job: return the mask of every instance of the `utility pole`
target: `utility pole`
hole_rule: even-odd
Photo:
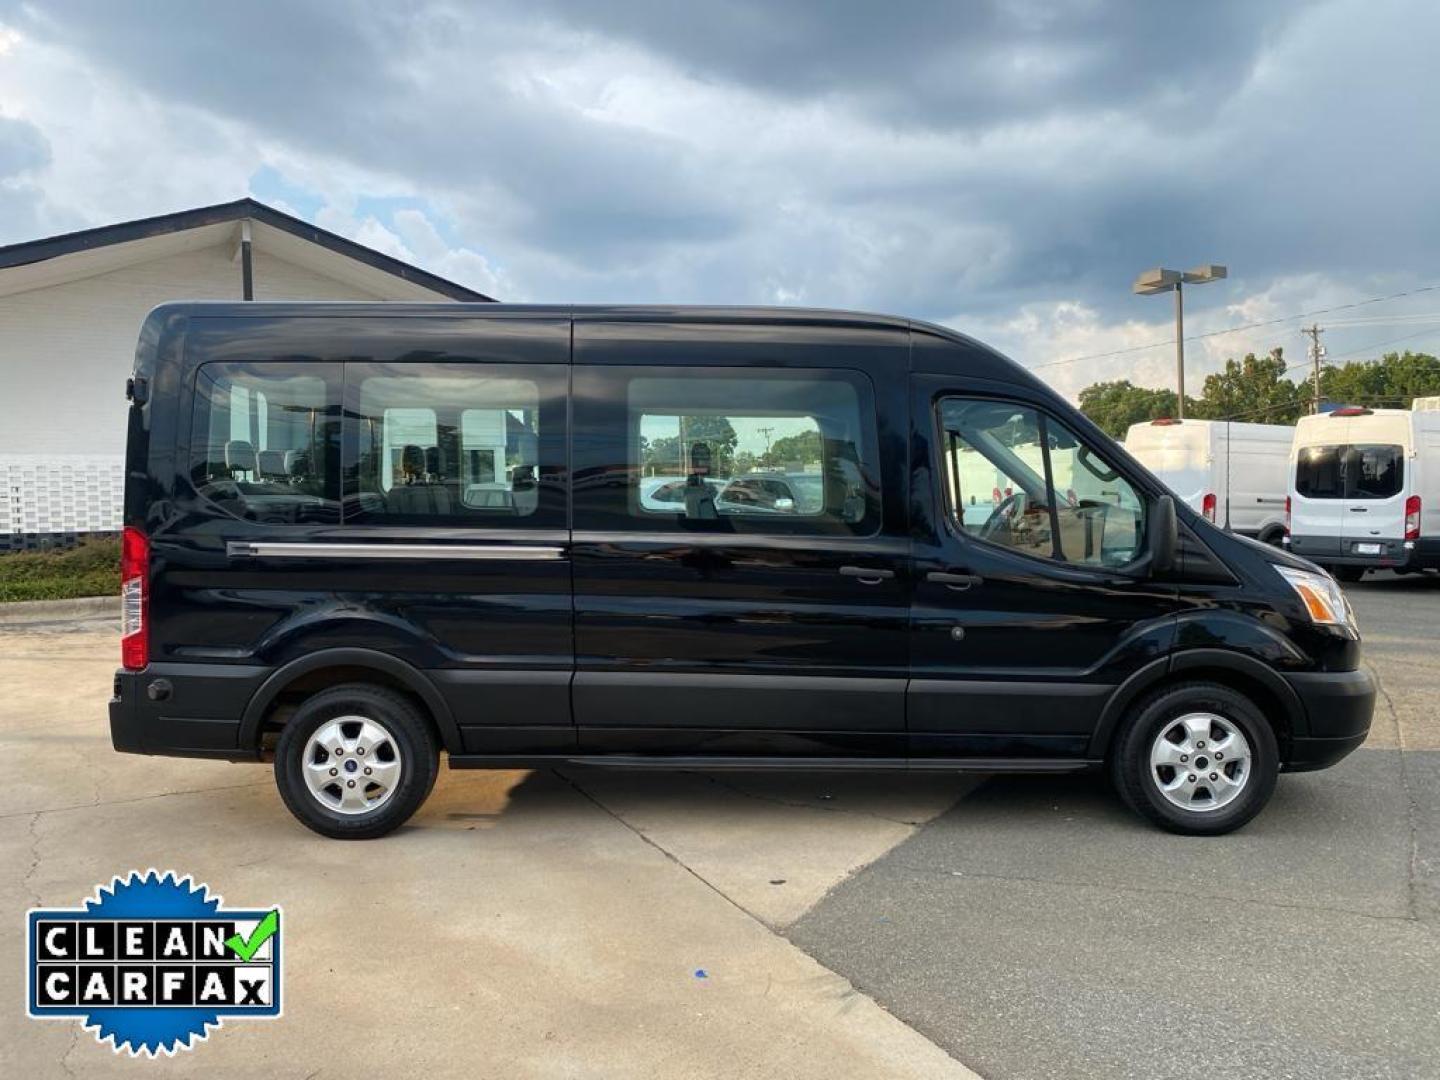
[[[1174,286],[1176,341],[1177,386],[1176,418],[1183,421],[1185,413],[1184,333],[1183,320],[1182,280],[1176,282]]]
[[[1313,404],[1312,413],[1320,412],[1321,394],[1320,381],[1322,360],[1326,354],[1325,347],[1320,344],[1320,337],[1325,331],[1315,323],[1309,328],[1302,329],[1302,333],[1309,337],[1311,341],[1308,351],[1313,367]]]

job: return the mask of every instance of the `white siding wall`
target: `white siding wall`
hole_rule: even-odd
[[[159,259],[95,277],[0,298],[0,454],[123,453],[125,425],[124,381],[131,371],[138,332],[145,315],[159,303],[185,299],[240,299],[240,269],[231,244]],[[375,300],[377,296],[256,252],[254,272],[256,299]]]
[[[97,276],[0,298],[0,475],[6,507],[0,513],[0,540],[9,532],[30,532],[33,520],[41,532],[70,531],[82,504],[84,508],[82,530],[119,528],[119,490],[110,480],[112,466],[123,467],[127,407],[122,391],[131,371],[138,332],[145,315],[160,302],[189,299],[241,299],[240,269],[233,242],[205,249],[169,256]],[[255,250],[253,269],[257,300],[375,300],[384,298]],[[72,455],[64,474],[75,492],[65,495],[50,480],[32,485],[31,478],[54,478],[60,455]],[[105,502],[97,517],[88,506],[98,492]],[[88,462],[83,477],[74,471],[81,460]]]
[[[119,526],[123,495],[123,455],[0,455],[0,495],[4,495],[0,511],[0,551],[9,546],[8,537],[115,531]]]

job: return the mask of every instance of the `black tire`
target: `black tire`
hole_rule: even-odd
[[[1346,583],[1358,583],[1363,577],[1367,569],[1362,566],[1344,565],[1331,566],[1332,575],[1339,581]]]
[[[1226,686],[1210,682],[1188,682],[1166,687],[1147,697],[1132,708],[1116,738],[1109,763],[1114,786],[1128,807],[1167,831],[1189,835],[1220,835],[1240,828],[1262,810],[1273,793],[1279,770],[1278,744],[1273,729],[1250,698]],[[1217,715],[1236,727],[1250,745],[1250,763],[1244,784],[1229,803],[1215,808],[1192,810],[1175,805],[1161,792],[1161,780],[1151,771],[1150,750],[1166,729],[1173,729],[1181,717],[1196,713]]]
[[[373,839],[387,834],[407,821],[429,796],[438,774],[439,746],[435,732],[428,721],[406,697],[386,688],[368,684],[347,684],[323,691],[304,701],[282,731],[277,744],[274,764],[277,787],[286,806],[301,823],[318,833],[336,839]],[[391,753],[398,751],[399,779],[388,798],[376,808],[349,814],[333,809],[309,788],[304,777],[306,748],[312,735],[332,720],[346,716],[360,716],[381,726],[393,742]]]

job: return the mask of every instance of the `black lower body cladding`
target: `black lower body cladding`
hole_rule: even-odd
[[[1337,762],[1364,743],[1371,725],[1377,694],[1377,685],[1369,670],[1361,669],[1345,672],[1292,673],[1284,676],[1301,702],[1307,721],[1305,733],[1293,736],[1282,766],[1289,771],[1306,771],[1324,768]]]
[[[259,748],[239,746],[240,722],[250,701],[272,669],[260,666],[193,663],[156,663],[139,672],[121,671],[115,677],[115,694],[109,705],[112,740],[115,750],[130,753],[214,757],[235,760],[258,760]]]

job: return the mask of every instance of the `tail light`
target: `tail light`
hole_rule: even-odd
[[[1404,540],[1418,540],[1420,536],[1421,520],[1421,498],[1417,495],[1413,495],[1407,498],[1405,505]]]
[[[1291,536],[1292,502],[1291,496],[1287,495],[1285,499],[1284,508],[1284,534],[1287,539]]]
[[[148,663],[148,588],[150,547],[146,535],[132,527],[124,527],[122,534],[121,566],[122,627],[121,650],[123,667],[128,670],[142,670]]]
[[[1216,520],[1217,502],[1216,495],[1212,492],[1207,492],[1204,496],[1202,502],[1202,513],[1205,518],[1213,524]]]

